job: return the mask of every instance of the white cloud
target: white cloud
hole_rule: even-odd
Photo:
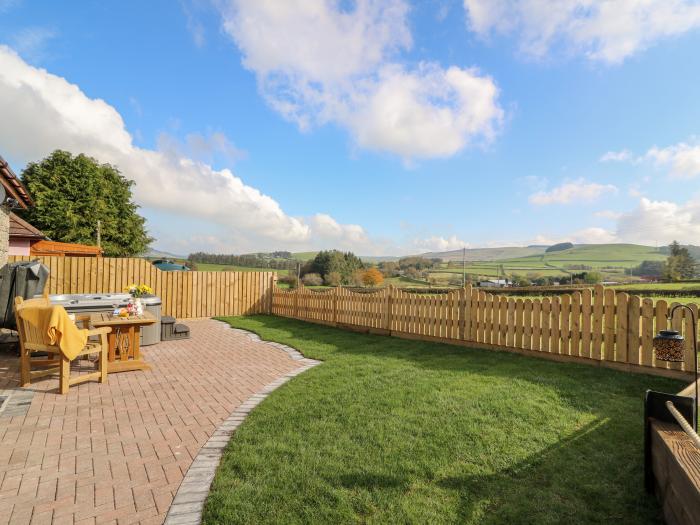
[[[451,237],[432,236],[428,238],[420,239],[414,239],[413,245],[416,250],[426,252],[438,252],[455,250],[470,247],[470,244],[460,239],[455,235],[449,236]]]
[[[590,227],[575,231],[568,235],[561,236],[539,235],[526,243],[529,245],[550,245],[565,242],[571,242],[575,244],[590,244],[609,243],[616,242],[617,238],[615,233],[603,228],[595,227]]]
[[[19,53],[28,58],[36,62],[40,61],[45,58],[47,45],[57,35],[56,31],[50,28],[37,26],[26,27],[19,30],[11,36],[10,41],[13,48]]]
[[[629,150],[625,149],[618,151],[610,151],[601,156],[600,161],[603,162],[622,162],[626,161],[631,160],[632,154]]]
[[[396,154],[407,159],[451,156],[476,140],[491,140],[504,115],[497,102],[498,90],[492,79],[479,73],[475,68],[441,67],[433,63],[423,63],[410,70],[393,60],[398,52],[410,49],[412,41],[407,19],[408,7],[403,0],[362,0],[346,10],[340,2],[293,0],[279,2],[272,0],[232,0],[221,7],[224,29],[233,38],[243,54],[243,64],[256,74],[261,92],[272,107],[303,130],[327,123],[335,123],[347,129],[358,146]]]
[[[622,215],[622,214],[623,213],[610,210],[602,210],[597,212],[596,213],[595,211],[594,216],[601,218],[613,220],[615,220],[619,219]]]
[[[446,70],[432,64],[423,64],[415,71],[409,72],[398,66],[387,66],[379,73],[379,77],[368,93],[362,96],[358,106],[339,115],[350,128],[359,146],[369,149],[393,152],[405,158],[445,157],[453,155],[465,147],[473,137],[492,138],[502,113],[496,102],[498,90],[490,78],[481,76],[477,70],[451,67]]]
[[[239,148],[222,132],[213,132],[208,134],[192,133],[186,135],[184,141],[180,141],[172,135],[163,132],[158,138],[158,149],[178,156],[188,157],[211,165],[215,159],[221,158],[224,162],[233,163],[246,157],[247,152]]]
[[[617,237],[615,233],[600,227],[589,227],[576,231],[572,236],[574,243],[585,243],[589,244],[608,243],[615,242]]]
[[[319,239],[339,242],[337,248],[342,248],[363,247],[368,248],[371,243],[365,231],[361,226],[354,224],[340,224],[329,215],[320,213],[311,217],[309,221],[313,229],[314,233]]]
[[[576,243],[601,243],[622,242],[656,246],[669,244],[672,240],[678,240],[682,243],[700,244],[700,199],[692,199],[684,203],[679,203],[667,201],[656,201],[642,197],[639,201],[637,207],[629,211],[620,213],[609,212],[609,218],[616,220],[614,230],[593,227],[581,229],[566,236],[551,236],[541,235],[532,240],[531,244],[551,244],[558,242],[570,241]],[[600,212],[596,215],[601,216]]]
[[[570,52],[580,53],[592,60],[613,64],[621,62],[630,56],[653,45],[660,40],[682,34],[700,27],[700,4],[692,0],[464,0],[469,26],[475,33],[486,37],[494,33],[517,35],[521,52],[532,57],[543,57],[555,47],[560,46]]]
[[[30,66],[9,48],[0,45],[0,114],[9,125],[0,127],[0,142],[5,156],[20,162],[40,159],[55,149],[63,149],[76,153],[82,152],[119,167],[126,177],[135,181],[135,198],[142,205],[183,215],[200,218],[223,227],[245,241],[240,248],[311,247],[319,238],[331,243],[350,244],[363,238],[364,233],[357,225],[340,225],[328,216],[306,219],[287,215],[273,198],[246,184],[228,169],[215,170],[210,165],[181,155],[176,149],[153,150],[136,147],[119,113],[104,100],[88,98],[78,86],[44,70]],[[214,144],[225,149],[229,147],[228,141],[214,135]]]
[[[206,42],[205,31],[203,23],[200,21],[198,11],[202,9],[201,1],[195,0],[181,0],[180,3],[186,21],[186,25],[196,47],[203,48]]]
[[[627,192],[629,196],[634,198],[638,198],[643,196],[643,193],[639,185],[635,184],[628,186],[628,190]]]
[[[688,142],[681,142],[665,147],[653,146],[642,155],[635,155],[627,149],[617,152],[608,152],[601,157],[600,161],[617,161],[637,164],[650,163],[657,167],[667,169],[671,178],[687,179],[697,177],[700,173],[700,142],[695,136]]]
[[[679,178],[693,178],[700,175],[700,145],[692,145],[683,142],[664,148],[654,147],[648,150],[643,159],[653,162],[657,166],[668,168],[672,177]]]
[[[691,200],[681,204],[668,201],[654,201],[647,198],[641,198],[638,207],[631,211],[623,214],[618,221],[617,228],[617,236],[625,241],[651,245],[660,245],[667,244],[676,239],[683,243],[700,244],[700,200]]]
[[[583,179],[579,179],[571,182],[566,182],[559,186],[549,191],[540,191],[530,195],[529,202],[536,205],[563,204],[567,204],[573,202],[593,202],[602,196],[606,193],[617,193],[618,190],[616,186],[609,184],[602,184],[587,182]]]

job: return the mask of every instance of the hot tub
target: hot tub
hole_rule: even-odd
[[[52,304],[62,305],[70,313],[74,313],[78,314],[85,313],[108,312],[127,305],[131,297],[128,293],[108,293],[106,294],[68,294],[50,295],[49,298]]]

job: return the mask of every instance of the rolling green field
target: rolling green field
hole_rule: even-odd
[[[638,283],[615,286],[615,289],[626,290],[624,289],[647,290],[651,291],[656,290],[700,290],[700,282],[673,282],[671,283]]]
[[[630,244],[606,244],[602,245],[580,245],[567,250],[523,257],[488,261],[466,262],[466,273],[486,277],[496,277],[502,275],[501,270],[507,275],[566,277],[571,274],[583,271],[572,267],[585,266],[602,273],[606,279],[617,280],[630,280],[629,269],[637,266],[646,260],[657,261],[664,261],[667,257],[656,248]],[[450,268],[445,262],[440,269],[430,273],[431,277],[441,281],[449,281],[451,274],[462,274],[461,264],[453,262]]]
[[[586,267],[602,273],[605,280],[620,282],[635,282],[635,277],[629,275],[629,269],[639,265],[645,260],[662,261],[667,258],[658,248],[631,244],[600,244],[598,245],[578,245],[566,250],[547,253],[537,253],[525,256],[479,261],[467,261],[466,272],[473,279],[483,279],[500,277],[504,273],[508,278],[518,275],[533,279],[537,277],[559,277],[565,281],[573,273],[584,271],[575,267]],[[450,280],[460,279],[462,272],[462,264],[452,259],[452,263],[444,262],[437,268],[430,271],[429,278],[435,286],[448,288]],[[200,263],[196,265],[200,270],[219,271],[261,271],[257,268]],[[385,279],[385,285],[391,284],[398,287],[422,287],[428,284],[412,279],[396,277]],[[529,253],[523,249],[516,249],[482,249],[485,258],[501,254]],[[679,286],[684,288],[693,286],[686,284],[675,284],[653,285],[641,284],[630,284],[636,288],[643,286],[651,290],[658,286],[669,289]],[[317,253],[316,251],[292,253],[293,258],[298,261],[306,261],[312,259]],[[275,270],[281,276],[286,275],[288,270]],[[532,248],[530,252],[539,250]],[[700,283],[695,287],[700,288]]]
[[[311,251],[309,252],[300,252],[292,253],[292,257],[295,261],[296,260],[304,262],[312,259],[316,256],[318,252],[316,251]]]
[[[608,244],[604,245],[589,245],[577,246],[571,249],[558,252],[546,253],[542,260],[551,265],[561,267],[572,264],[584,264],[597,269],[612,268],[631,268],[637,266],[644,260],[657,261],[664,261],[668,257],[656,248],[630,244]]]

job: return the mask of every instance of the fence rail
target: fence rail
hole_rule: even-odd
[[[269,313],[272,297],[272,289],[276,276],[275,272],[175,271],[161,271],[145,259],[133,258],[72,257],[46,256],[42,257],[10,256],[9,262],[38,259],[50,269],[50,275],[47,286],[50,294],[66,294],[122,292],[126,286],[133,283],[149,285],[163,301],[163,314],[183,318]]]
[[[693,371],[692,320],[683,309],[677,309],[671,322],[667,320],[668,313],[674,304],[622,293],[600,286],[557,296],[532,299],[501,296],[469,287],[434,295],[408,293],[400,289],[388,288],[372,293],[360,293],[340,288],[320,292],[302,288],[288,291],[274,289],[272,295],[272,314],[321,323],[380,332],[398,336],[424,338],[537,353],[544,356],[591,362],[614,368],[631,368],[662,375],[682,376]],[[656,360],[652,346],[653,334],[668,328],[687,334],[685,360],[681,363],[668,363]],[[697,304],[691,306],[697,314]]]

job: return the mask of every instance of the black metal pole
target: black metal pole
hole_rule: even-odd
[[[677,304],[670,310],[668,318],[671,320],[676,309],[679,308],[686,308],[690,313],[693,326],[692,334],[693,342],[694,371],[695,373],[695,392],[694,415],[694,428],[697,433],[698,431],[698,369],[697,346],[697,321],[694,310],[685,304]]]

